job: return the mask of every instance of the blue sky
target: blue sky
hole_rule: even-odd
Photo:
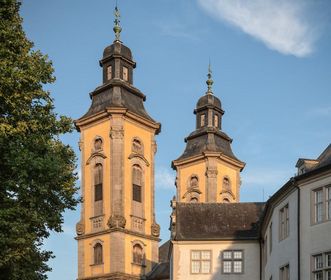
[[[223,118],[223,129],[233,140],[232,148],[237,157],[247,163],[242,175],[241,201],[261,201],[271,195],[296,172],[294,165],[299,157],[316,158],[331,141],[331,20],[330,16],[331,4],[329,0],[250,0],[157,0],[118,0],[121,13],[122,41],[132,50],[137,67],[134,73],[134,85],[147,95],[146,108],[151,115],[162,124],[162,133],[157,137],[158,149],[156,160],[156,215],[162,229],[161,236],[164,242],[169,236],[168,230],[170,209],[169,202],[175,192],[174,173],[169,166],[183,151],[185,146],[184,139],[195,127],[195,118],[193,110],[199,97],[207,91],[205,83],[209,57],[212,65],[214,84],[214,92],[221,100],[225,114]],[[98,63],[104,48],[113,42],[113,15],[114,1],[62,0],[24,0],[21,10],[24,28],[29,39],[35,43],[35,47],[48,55],[53,62],[57,79],[53,85],[47,86],[55,100],[56,111],[76,119],[83,115],[91,104],[88,93],[101,84],[101,69]],[[79,209],[66,213],[63,234],[53,234],[45,243],[45,247],[53,251],[57,258],[49,262],[53,270],[49,275],[49,279],[75,279],[77,275],[77,245],[73,238],[75,234],[75,224],[79,219]],[[70,144],[79,156],[78,143],[79,133],[63,136],[63,141]]]

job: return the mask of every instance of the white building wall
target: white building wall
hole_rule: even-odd
[[[218,279],[227,280],[260,280],[260,246],[258,241],[213,241],[209,242],[205,241],[197,241],[193,242],[189,241],[173,241],[172,261],[171,265],[172,267],[171,280],[220,280]],[[222,257],[221,253],[225,250],[243,250],[244,255],[243,264],[244,270],[242,274],[222,274]],[[192,274],[190,265],[191,257],[191,250],[212,250],[211,265],[212,269],[210,274]]]
[[[309,182],[300,185],[301,193],[301,203],[300,207],[301,211],[301,227],[300,231],[301,239],[301,279],[311,279],[312,265],[311,263],[312,255],[328,251],[331,251],[331,221],[326,221],[318,224],[314,224],[313,215],[313,190],[330,185],[331,185],[331,175],[329,174],[328,176],[320,177],[316,180],[310,180]],[[325,203],[324,206],[325,209]]]
[[[268,235],[267,248],[267,257],[263,256],[263,260],[266,260],[266,264],[262,263],[262,267],[263,275],[262,279],[269,280],[270,278],[278,280],[280,267],[289,264],[290,268],[290,279],[294,280],[298,279],[297,274],[298,276],[297,243],[297,238],[298,234],[297,225],[297,217],[298,219],[297,211],[298,207],[297,200],[297,190],[293,190],[276,205],[272,212],[270,220],[268,223],[264,236]],[[280,209],[284,207],[287,203],[289,206],[289,236],[281,241],[280,239]],[[272,223],[272,250],[270,254],[270,245],[269,241],[270,235],[269,230],[271,221]]]

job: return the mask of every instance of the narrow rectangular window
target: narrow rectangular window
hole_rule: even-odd
[[[272,223],[270,223],[269,230],[269,251],[270,255],[272,251],[272,244],[273,246],[272,241]]]
[[[124,81],[128,81],[128,68],[123,66],[123,79]]]
[[[326,188],[326,214],[327,214],[326,216],[327,220],[331,220],[331,186],[327,187]]]
[[[288,237],[289,235],[290,222],[289,219],[289,206],[288,204],[284,206],[284,207],[280,209],[279,214],[279,240],[282,240]]]
[[[216,113],[214,116],[214,125],[217,129],[219,126],[219,117]]]
[[[138,202],[142,202],[142,193],[141,188],[142,190],[141,186],[134,184],[133,185],[133,200]]]
[[[323,219],[323,189],[318,189],[320,190],[314,191],[314,219],[315,223],[318,223],[322,221]]]
[[[205,114],[202,114],[200,117],[200,127],[206,126],[205,125]]]
[[[107,80],[113,79],[112,78],[112,66],[111,65],[107,67]]]
[[[103,199],[102,186],[102,184],[98,184],[96,185],[95,186],[95,201],[99,201]]]

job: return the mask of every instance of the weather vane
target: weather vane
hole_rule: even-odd
[[[120,41],[120,34],[122,30],[121,26],[120,25],[120,14],[119,10],[117,6],[117,2],[116,0],[116,4],[114,13],[115,17],[113,30],[115,34],[115,41]]]
[[[206,83],[208,87],[207,94],[212,94],[212,88],[213,82],[212,77],[211,64],[209,60],[208,72],[207,76],[208,78],[206,82]]]

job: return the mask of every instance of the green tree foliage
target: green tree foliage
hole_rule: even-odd
[[[22,280],[47,279],[45,273],[51,269],[47,265],[47,261],[52,257],[52,253],[42,249],[43,240],[48,237],[50,231],[60,232],[63,219],[63,212],[67,209],[74,209],[79,200],[76,196],[75,154],[71,148],[60,141],[59,135],[73,131],[72,119],[63,116],[58,117],[54,111],[53,101],[49,92],[44,90],[43,85],[54,82],[52,63],[41,52],[33,50],[33,43],[28,40],[22,28],[22,20],[19,14],[20,3],[14,0],[0,0],[0,279],[18,279]]]

